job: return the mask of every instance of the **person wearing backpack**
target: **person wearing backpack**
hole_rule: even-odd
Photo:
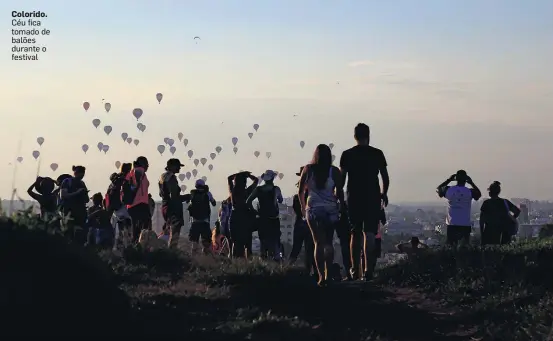
[[[158,183],[162,205],[161,209],[163,217],[165,221],[165,228],[170,231],[169,244],[169,248],[177,248],[181,230],[181,229],[184,224],[183,202],[188,202],[190,199],[190,195],[181,195],[181,190],[176,176],[184,165],[177,159],[168,159],[165,171],[161,176]]]
[[[509,244],[516,233],[518,225],[516,220],[522,211],[510,201],[499,196],[501,192],[501,183],[495,180],[488,188],[490,198],[484,201],[481,206],[480,223],[481,241],[482,245],[490,245]]]
[[[253,200],[258,199],[259,207],[258,211],[260,224],[258,233],[260,238],[261,246],[261,253],[262,257],[269,257],[277,259],[280,252],[280,238],[281,234],[280,227],[280,214],[278,204],[282,203],[283,199],[280,188],[274,184],[275,172],[271,170],[267,170],[261,177],[264,182],[264,184],[255,188],[247,200],[247,206],[252,207]]]
[[[146,157],[140,155],[133,164],[133,169],[127,174],[125,183],[123,184],[122,191],[122,202],[126,207],[131,218],[132,228],[132,237],[133,245],[137,243],[142,230],[151,228],[151,218],[148,195],[149,191],[149,181],[146,174],[149,167],[149,163]]]
[[[86,228],[87,210],[86,205],[89,201],[88,190],[82,179],[84,178],[86,170],[85,166],[73,166],[72,169],[74,173],[73,177],[65,178],[60,185],[60,204],[67,235],[76,242],[82,245],[86,244],[87,232]]]
[[[202,246],[202,252],[209,250],[211,243],[211,227],[210,229],[211,206],[215,206],[216,202],[209,190],[209,188],[202,179],[197,179],[195,185],[195,189],[190,191],[190,202],[188,209],[192,221],[189,232],[189,240],[192,244],[193,250],[195,245],[199,243],[201,236]]]
[[[119,173],[113,173],[110,177],[110,183],[105,197],[106,209],[111,214],[111,221],[114,228],[117,232],[117,245],[120,247],[124,247],[128,246],[130,239],[132,222],[126,206],[122,201],[122,195],[123,187],[130,187],[130,183],[125,179],[133,167],[131,163],[123,163]]]

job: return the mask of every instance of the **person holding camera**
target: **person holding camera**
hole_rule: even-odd
[[[437,187],[437,193],[439,197],[447,199],[448,203],[448,209],[446,218],[447,230],[447,243],[450,245],[456,245],[460,242],[468,244],[472,230],[471,215],[471,210],[472,200],[476,201],[481,198],[481,192],[464,170],[459,170],[445,181]],[[448,185],[455,180],[456,184],[452,186]],[[467,183],[471,188],[466,187]]]

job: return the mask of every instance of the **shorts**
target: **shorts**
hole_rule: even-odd
[[[458,243],[459,241],[463,240],[468,243],[470,238],[470,235],[472,231],[472,227],[470,226],[466,226],[448,225],[446,235],[447,233],[447,242],[449,245],[453,245]]]
[[[373,252],[374,252],[374,257],[377,258],[381,258],[382,252],[382,239],[380,238],[376,238]]]
[[[322,229],[328,242],[331,243],[335,230],[339,222],[339,212],[328,211],[328,209],[324,207],[315,207],[306,209],[306,214],[308,225],[310,229]]]
[[[380,197],[376,198],[376,196],[373,200],[365,199],[358,200],[357,198],[347,197],[348,214],[352,232],[361,232],[377,234],[380,221],[381,207],[381,201]]]
[[[113,213],[111,221],[113,226],[115,227],[116,226],[120,228],[125,226],[130,227],[131,225],[131,218],[126,207],[122,205],[122,207],[115,211]],[[124,226],[119,226],[119,224],[123,225]],[[125,223],[123,224],[120,223]]]
[[[189,232],[189,241],[197,243],[202,239],[202,243],[211,243],[211,238],[212,236],[209,222],[198,221],[196,222],[192,222]]]

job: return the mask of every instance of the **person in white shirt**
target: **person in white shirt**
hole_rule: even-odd
[[[448,179],[438,186],[437,191],[440,198],[446,198],[448,201],[448,210],[446,219],[447,229],[447,243],[450,245],[456,245],[461,241],[468,244],[470,238],[470,234],[472,230],[471,215],[471,208],[472,200],[476,201],[481,198],[481,192],[464,170],[459,170],[456,174],[452,175]],[[457,184],[453,186],[448,185],[455,180]],[[467,188],[465,184],[469,184],[472,188]]]

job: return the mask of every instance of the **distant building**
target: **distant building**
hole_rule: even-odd
[[[518,218],[519,223],[522,224],[528,224],[530,223],[529,210],[527,205],[521,203],[520,206],[521,213],[519,217]]]

